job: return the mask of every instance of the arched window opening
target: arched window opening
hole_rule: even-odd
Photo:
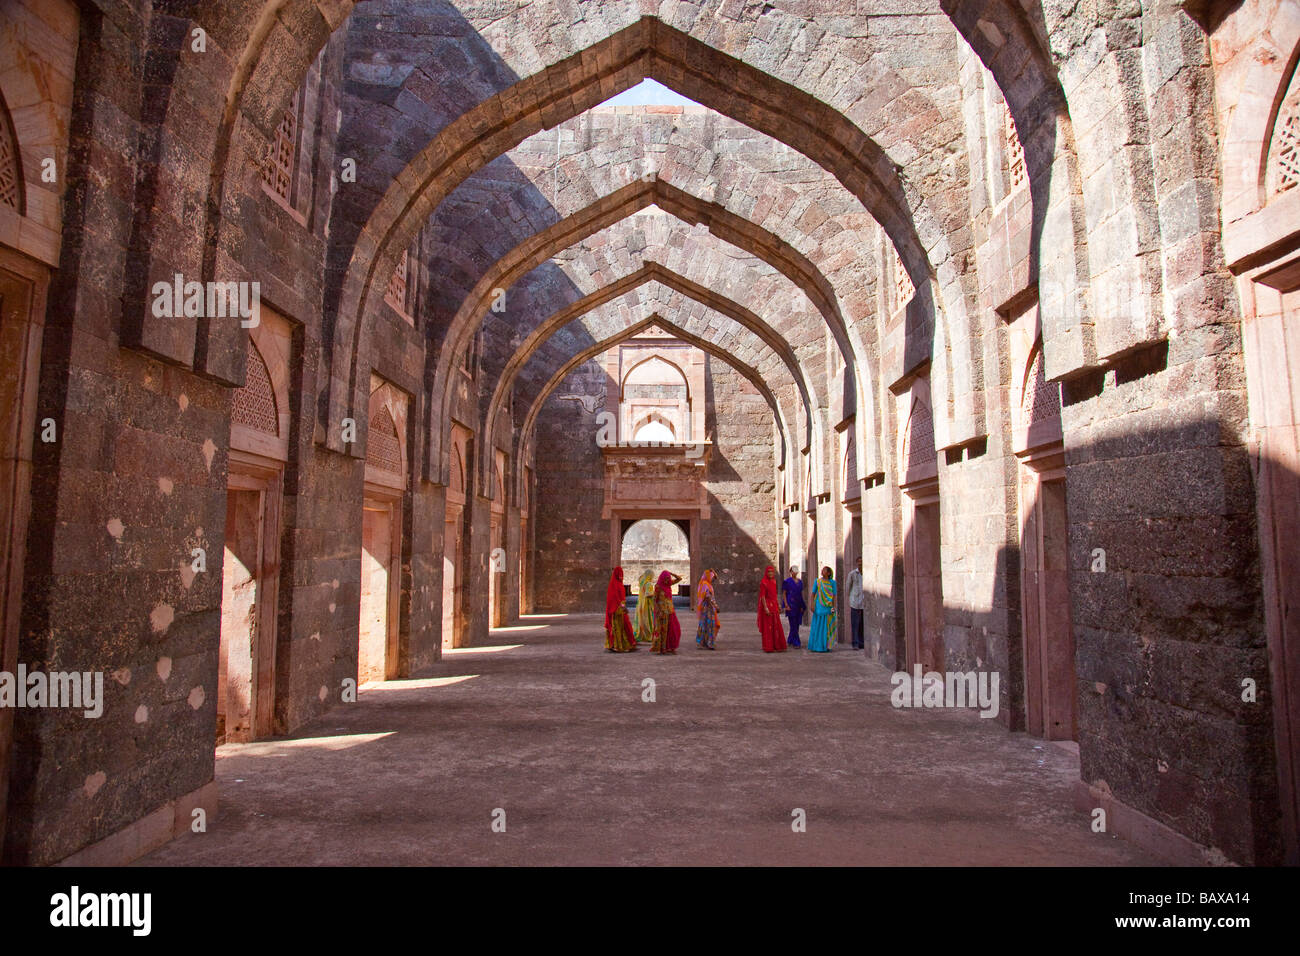
[[[14,209],[20,215],[25,215],[25,200],[20,155],[17,139],[6,104],[0,99],[0,203]]]
[[[676,435],[670,425],[657,418],[646,422],[638,427],[633,437],[634,442],[648,442],[671,443],[676,441]]]
[[[1272,136],[1267,167],[1267,194],[1271,197],[1293,189],[1300,184],[1300,68],[1292,74],[1287,93],[1280,107]]]
[[[620,565],[624,568],[624,582],[637,594],[637,583],[644,572],[650,571],[656,579],[664,569],[682,577],[682,585],[688,584],[690,576],[690,551],[688,536],[676,522],[665,519],[643,519],[629,525],[623,535]]]

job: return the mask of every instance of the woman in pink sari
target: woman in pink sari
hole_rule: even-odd
[[[672,588],[681,578],[665,569],[659,577],[656,585],[654,605],[654,637],[651,650],[661,654],[675,653],[680,641],[681,629],[672,603]]]

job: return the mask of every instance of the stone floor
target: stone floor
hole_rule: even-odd
[[[529,617],[521,626],[493,631],[492,646],[449,652],[433,678],[364,687],[359,700],[289,738],[219,748],[216,773],[222,807],[206,834],[189,834],[141,860],[144,865],[641,864],[1109,865],[1158,862],[1113,836],[1092,834],[1086,816],[1071,810],[1070,784],[1077,776],[1077,756],[966,711],[896,710],[890,706],[888,672],[854,652],[762,654],[751,614],[726,614],[717,652],[699,652],[688,634],[677,656],[604,653],[599,616]],[[655,678],[656,703],[642,702],[642,680]],[[794,808],[806,810],[806,833],[791,831]],[[491,829],[495,809],[505,810],[505,833]]]

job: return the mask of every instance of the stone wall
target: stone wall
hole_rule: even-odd
[[[544,406],[537,423],[534,574],[536,611],[602,611],[610,573],[610,521],[601,517],[604,488],[603,460],[596,442],[598,427],[596,416],[604,409],[608,378],[599,357],[583,364],[561,382]]]
[[[701,540],[703,568],[716,570],[720,578],[713,587],[722,611],[750,612],[756,610],[758,585],[767,564],[779,565],[773,450],[773,421],[770,409],[753,386],[726,364],[710,357],[706,372],[706,430],[714,442],[707,483],[712,518],[704,524]]]
[[[1040,302],[1045,377],[1061,385],[1082,782],[1238,862],[1275,862],[1278,828],[1273,734],[1266,709],[1240,700],[1245,676],[1269,699],[1251,421],[1241,320],[1251,286],[1232,275],[1288,245],[1296,192],[1255,210],[1267,121],[1295,61],[1294,3],[1139,3],[1123,9],[1052,0],[1032,19],[1012,0],[942,4],[882,18],[855,8],[828,31],[789,6],[675,2],[657,20],[635,3],[591,3],[584,31],[554,30],[570,10],[541,0],[502,17],[493,5],[432,10],[396,0],[285,4],[268,32],[263,3],[5,3],[0,81],[13,124],[25,204],[0,203],[4,251],[51,269],[35,403],[59,438],[34,445],[19,658],[30,667],[108,671],[105,716],[94,722],[31,709],[15,715],[5,858],[48,864],[200,791],[211,779],[231,389],[243,384],[243,332],[234,321],[154,314],[148,294],[156,279],[249,280],[294,327],[277,607],[275,729],[287,732],[329,711],[356,670],[365,419],[354,442],[343,437],[372,373],[409,396],[398,670],[415,674],[440,658],[441,540],[450,458],[441,431],[460,421],[473,438],[465,479],[466,639],[485,641],[490,511],[507,515],[508,566],[517,566],[516,492],[496,500],[483,462],[504,451],[508,486],[521,460],[535,465],[533,589],[538,610],[599,610],[609,575],[611,527],[600,516],[603,470],[595,439],[607,384],[595,360],[577,365],[547,398],[528,457],[530,412],[568,362],[657,317],[737,364],[709,361],[707,424],[716,444],[706,479],[714,514],[700,539],[724,610],[750,613],[761,567],[778,559],[774,447],[784,447],[788,547],[800,566],[839,560],[846,525],[832,429],[850,416],[833,395],[844,360],[863,387],[858,457],[870,652],[890,667],[902,664],[904,506],[894,399],[921,375],[932,385],[940,503],[944,665],[1003,670],[1003,717],[1013,729],[1023,708],[1017,470],[1006,391],[1016,383],[1005,329],[1024,308]],[[579,112],[649,70],[730,117],[706,109]],[[258,162],[298,91],[294,195],[283,203],[263,188]],[[384,304],[383,284],[409,248],[417,253],[414,323]]]

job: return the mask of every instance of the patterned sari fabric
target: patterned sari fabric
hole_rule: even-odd
[[[671,591],[672,579],[670,572],[663,571],[657,581],[654,597],[654,622],[652,650],[659,654],[675,653],[680,641],[680,624],[674,610]]]
[[[616,567],[613,572],[607,588],[605,627],[607,636],[605,644],[606,649],[613,652],[626,652],[636,650],[637,643],[625,604],[625,592],[622,567]]]
[[[701,578],[697,590],[697,599],[698,623],[696,639],[697,645],[703,649],[714,649],[716,636],[720,626],[718,610],[712,585],[717,576],[712,570],[706,570]]]
[[[636,608],[635,636],[638,641],[648,643],[653,640],[654,632],[654,619],[653,615],[655,584],[655,577],[652,571],[648,570],[639,577],[638,600]]]
[[[833,579],[819,578],[815,588],[814,612],[808,645],[810,651],[824,652],[829,651],[835,646],[837,638],[837,615],[835,607],[836,585]]]
[[[784,652],[788,646],[781,626],[774,566],[768,565],[760,583],[757,622],[764,652]]]

